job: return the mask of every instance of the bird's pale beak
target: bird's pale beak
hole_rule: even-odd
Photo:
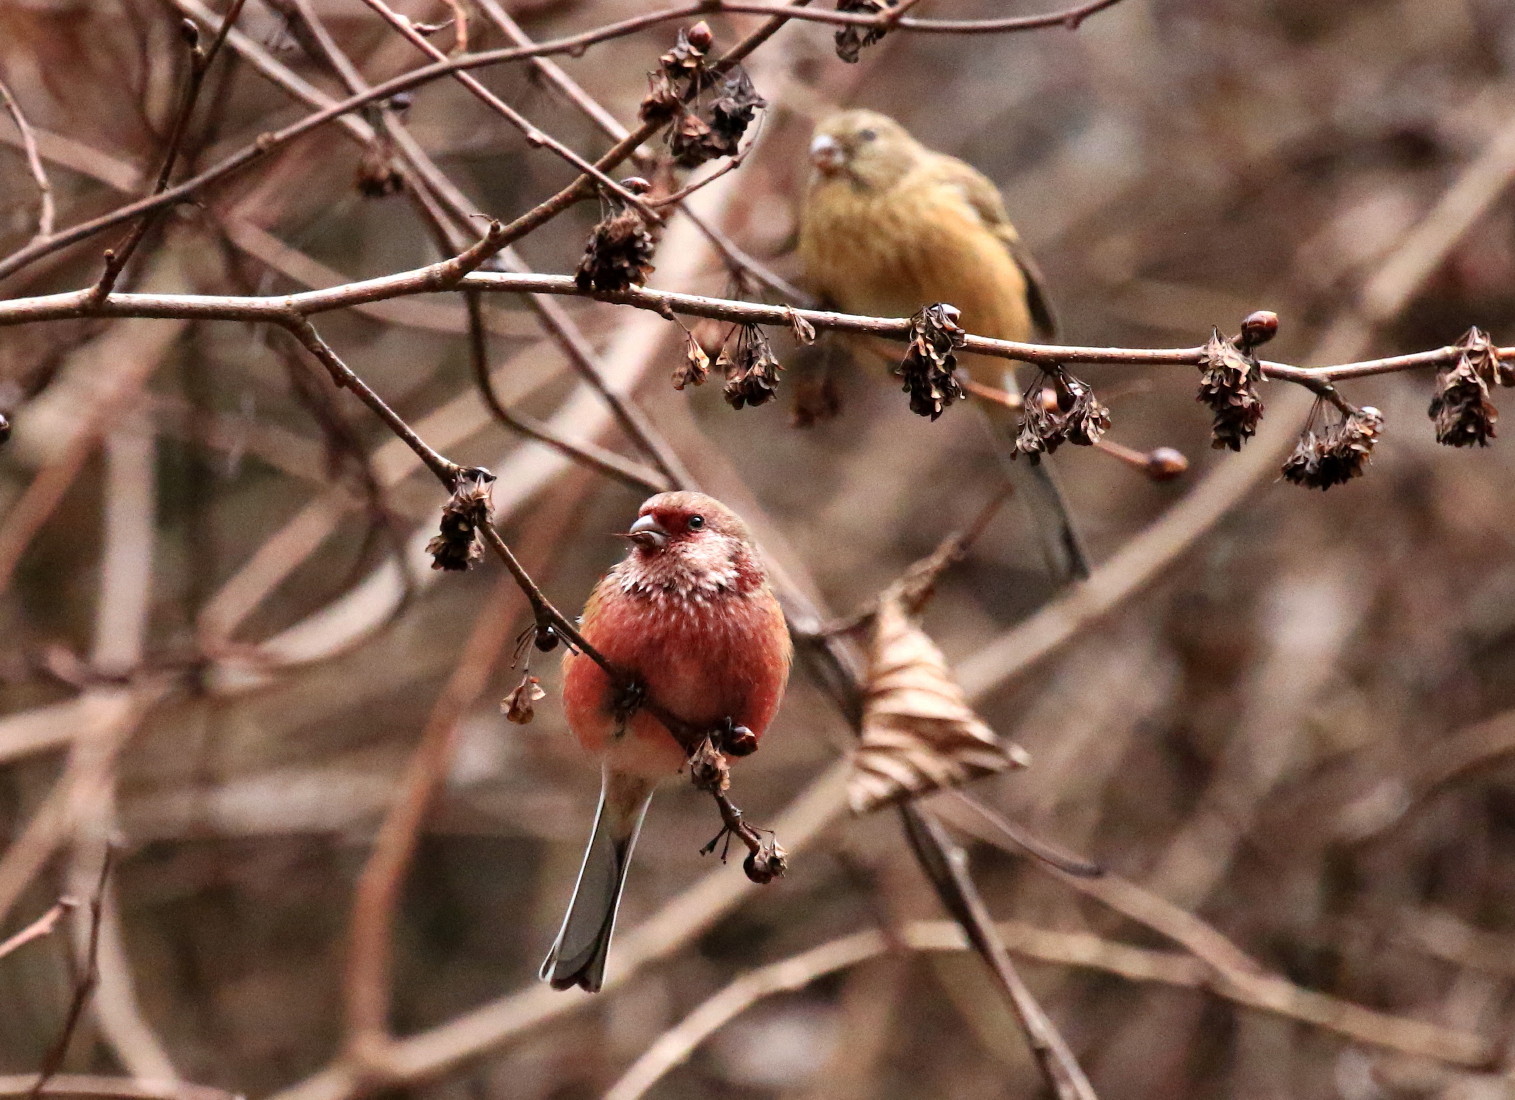
[[[659,550],[665,547],[669,538],[668,532],[662,527],[654,516],[649,514],[638,518],[626,534],[627,538],[643,549]]]
[[[844,167],[846,157],[844,148],[836,139],[828,135],[822,134],[816,136],[812,141],[809,148],[811,160],[818,170],[826,175],[832,175],[838,172]]]

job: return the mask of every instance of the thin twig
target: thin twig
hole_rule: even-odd
[[[1041,1071],[1060,1100],[1098,1100],[1096,1095],[1068,1046],[1011,963],[1008,951],[996,932],[986,906],[968,870],[966,854],[929,813],[907,802],[899,806],[907,837],[945,908],[962,928],[972,946],[990,967],[1025,1033]]]
[[[392,1041],[389,1026],[393,951],[392,930],[394,913],[405,876],[413,860],[422,826],[445,780],[455,747],[459,722],[488,685],[490,674],[515,633],[509,608],[515,596],[513,580],[502,576],[493,593],[485,600],[451,674],[437,698],[396,797],[380,827],[354,893],[343,993],[345,1005],[347,1054],[377,1076],[384,1075],[387,1049]]]
[[[670,489],[670,483],[657,472],[590,441],[575,443],[563,438],[543,423],[531,417],[509,410],[500,399],[489,370],[486,329],[478,291],[469,291],[464,295],[467,312],[471,362],[475,383],[482,398],[495,417],[507,427],[554,448],[566,456],[628,486],[650,493],[657,493]]]
[[[245,0],[232,1],[209,48],[202,50],[196,26],[188,21],[184,24],[189,40],[190,68],[178,111],[174,119],[163,160],[151,193],[158,196],[165,192],[181,152],[206,74],[245,4]],[[135,224],[124,241],[115,248],[107,251],[104,273],[90,292],[96,301],[102,301],[108,298],[118,278],[163,208],[159,206],[150,211]]]
[[[43,1060],[42,1067],[28,1095],[28,1100],[37,1100],[52,1077],[60,1069],[90,996],[98,981],[98,948],[104,901],[104,890],[114,862],[114,849],[107,844],[95,893],[89,904],[90,919],[83,973],[77,977],[74,991],[62,1030]]]
[[[554,137],[531,123],[467,72],[460,71],[452,74],[467,90],[521,132],[529,146],[547,148],[590,177],[604,189],[635,209],[650,223],[662,220],[651,206]],[[382,0],[360,0],[407,40],[435,61],[447,61],[447,55],[433,45],[417,31],[407,18],[395,12]]]
[[[1307,1023],[1367,1046],[1471,1069],[1486,1068],[1493,1044],[1476,1035],[1368,1009],[1296,987],[1290,998],[1260,999],[1210,981],[1198,961],[1179,953],[1136,947],[1083,932],[1043,929],[1016,921],[1004,921],[994,927],[1012,954],[1027,960],[1095,970],[1132,981],[1205,991],[1240,1006]],[[606,1092],[604,1100],[638,1100],[726,1024],[768,997],[799,990],[822,978],[904,948],[921,952],[960,951],[970,947],[959,925],[945,921],[915,921],[896,929],[861,931],[826,942],[797,955],[743,973],[663,1033]]]
[[[26,944],[52,933],[63,916],[77,907],[77,901],[68,897],[63,897],[41,916],[26,927],[9,938],[0,942],[0,960]]]
[[[12,92],[4,81],[0,79],[0,102],[11,116],[20,134],[28,167],[38,190],[40,203],[37,229],[33,241],[47,239],[53,232],[55,213],[55,202],[51,184],[39,154],[35,135]]]
[[[92,316],[204,319],[283,322],[291,313],[304,316],[443,289],[448,282],[437,269],[455,261],[328,288],[281,296],[255,296],[121,293],[100,304],[91,304],[86,290],[0,301],[0,326]],[[857,315],[642,288],[612,293],[582,291],[571,276],[508,272],[473,272],[452,282],[457,288],[503,293],[581,297],[656,312],[788,328],[797,316],[819,330],[866,334],[904,341],[912,330],[909,319]],[[969,334],[961,351],[1036,364],[1082,363],[1139,367],[1197,367],[1206,361],[1205,346],[1156,349],[1043,344],[992,339]],[[1299,366],[1264,360],[1259,364],[1265,377],[1296,383],[1314,391],[1320,383],[1446,366],[1455,363],[1463,352],[1456,344],[1406,354],[1320,366]],[[1500,362],[1515,361],[1515,345],[1493,349]]]

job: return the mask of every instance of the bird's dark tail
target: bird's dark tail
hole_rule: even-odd
[[[608,954],[632,853],[655,785],[651,781],[605,770],[599,806],[574,893],[560,931],[541,968],[539,977],[559,990],[577,986],[596,993],[602,986]]]
[[[1050,460],[1044,456],[1034,464],[1026,457],[1013,458],[1017,428],[1017,413],[999,405],[976,403],[983,414],[995,452],[1017,492],[1029,511],[1049,572],[1059,585],[1088,578],[1090,571],[1090,563]]]

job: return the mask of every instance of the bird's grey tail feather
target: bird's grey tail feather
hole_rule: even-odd
[[[577,985],[589,992],[597,992],[602,986],[608,953],[631,857],[655,786],[650,782],[607,773],[592,831],[574,893],[559,934],[540,970],[540,978],[560,990]]]
[[[1016,429],[1015,414],[1006,408],[981,406],[997,456],[1030,512],[1049,572],[1059,585],[1087,578],[1090,574],[1089,560],[1050,461],[1044,457],[1034,464],[1026,457],[1012,459]]]

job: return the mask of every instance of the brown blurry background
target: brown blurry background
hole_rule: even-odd
[[[480,617],[527,625],[525,604],[492,559],[467,575],[432,574],[422,552],[445,494],[366,410],[311,372],[280,334],[233,322],[119,320],[13,326],[0,335],[0,404],[17,426],[0,459],[0,551],[18,562],[0,608],[0,940],[68,893],[90,897],[106,836],[121,844],[101,934],[102,982],[66,1069],[185,1081],[260,1097],[297,1085],[341,1055],[344,952],[356,881],[422,732]],[[1056,457],[1093,556],[1132,597],[1007,683],[1027,638],[1005,634],[1054,594],[1013,503],[945,581],[925,620],[993,726],[1030,749],[1033,768],[974,787],[1009,817],[1205,920],[1270,973],[1305,989],[1474,1037],[1497,1059],[1515,1042],[1515,510],[1509,445],[1454,451],[1433,442],[1425,371],[1346,384],[1348,399],[1383,409],[1388,426],[1366,477],[1322,496],[1272,480],[1309,399],[1272,382],[1266,433],[1241,455],[1211,451],[1192,368],[1081,370],[1112,406],[1119,442],[1182,449],[1191,473],[1161,486],[1088,450]],[[876,107],[992,176],[1050,281],[1072,343],[1190,347],[1260,307],[1283,318],[1270,358],[1315,363],[1444,346],[1474,323],[1508,340],[1515,317],[1515,8],[1494,0],[1125,0],[1079,28],[998,37],[895,33],[846,67],[822,24],[790,24],[747,67],[771,106],[750,158],[691,204],[786,275],[810,124],[838,104]],[[734,868],[707,888],[735,898],[708,930],[683,938],[671,903],[712,870],[698,849],[717,827],[705,798],[675,782],[654,801],[610,971],[649,961],[597,999],[533,986],[577,869],[598,777],[562,726],[555,655],[532,662],[550,690],[531,726],[508,725],[496,703],[514,684],[508,645],[459,723],[456,751],[396,909],[393,1028],[438,1068],[396,1088],[438,1100],[597,1097],[667,1029],[741,975],[848,933],[942,916],[890,813],[854,821],[830,801],[780,884],[749,889]],[[752,519],[777,565],[836,614],[856,608],[992,497],[1002,479],[971,409],[924,422],[879,368],[843,373],[841,418],[803,432],[788,425],[798,363],[772,406],[734,413],[716,390],[671,390],[680,333],[656,315],[568,299],[567,308],[699,481]],[[651,1090],[662,1098],[1030,1097],[1046,1088],[983,965],[970,953],[897,951],[757,1002]],[[1501,1070],[1409,1055],[1202,991],[1026,958],[1023,970],[1104,1098],[1515,1096]],[[560,607],[571,613],[614,558],[639,496],[494,423],[471,384],[460,301],[428,296],[323,317],[322,334],[431,442],[453,459],[492,467],[502,531]],[[112,209],[149,188],[184,68],[176,23],[198,0],[7,0],[0,8],[0,74],[38,133],[64,227]],[[152,232],[123,286],[164,291],[271,294],[414,268],[439,256],[406,197],[364,198],[355,185],[365,148],[330,126],[208,191]],[[335,97],[342,87],[291,31],[294,6],[250,0],[206,87],[187,155],[201,168],[307,111],[257,71],[260,54]],[[450,81],[419,88],[402,122],[482,212],[511,218],[573,178]],[[771,737],[737,772],[734,791],[753,820],[772,825],[846,751],[851,732],[802,666]],[[1172,973],[1194,973],[1174,943],[994,846],[975,842],[972,867],[996,917],[1160,951]],[[512,406],[632,454],[517,298],[489,296],[496,384]],[[36,1071],[72,996],[70,936],[59,933],[0,960],[0,1074]],[[674,23],[564,59],[565,69],[628,124]],[[312,8],[370,82],[415,66],[420,57],[356,0],[319,0]],[[478,75],[530,118],[588,155],[608,145],[579,112],[515,66]],[[728,294],[730,276],[686,219],[671,219],[652,286]],[[9,118],[0,123],[0,234],[8,254],[34,233],[37,195]],[[85,286],[94,279],[113,230],[6,279],[8,298]],[[628,0],[505,3],[536,39],[589,28],[644,9]],[[538,271],[571,272],[595,212],[581,205],[520,244]],[[914,14],[972,19],[1034,10],[988,0],[926,0]],[[1121,551],[1144,533],[1171,560],[1144,586]],[[467,0],[475,49],[504,40]],[[757,18],[725,15],[711,22],[724,45]],[[330,1075],[299,1100],[346,1100]],[[1150,523],[1182,508],[1195,538]],[[397,9],[439,21],[446,7],[410,0]]]

